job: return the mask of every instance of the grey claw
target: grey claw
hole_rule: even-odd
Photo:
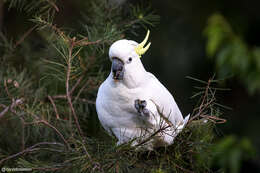
[[[138,112],[138,113],[142,113],[147,116],[149,116],[149,110],[145,108],[147,106],[147,102],[144,100],[136,99],[134,104],[136,109]]]
[[[145,108],[144,107],[143,111],[142,111],[145,116],[149,116],[150,114],[149,115],[149,110]]]
[[[139,113],[140,113],[140,109],[139,100],[138,99],[136,100],[135,101],[134,105],[136,109],[138,112]]]

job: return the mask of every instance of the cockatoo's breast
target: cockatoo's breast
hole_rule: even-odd
[[[138,121],[139,116],[138,118],[137,112],[134,106],[134,102],[137,97],[141,95],[144,96],[144,94],[142,94],[141,88],[129,89],[124,85],[122,83],[113,81],[112,78],[107,78],[100,87],[98,93],[96,104],[98,112],[99,119],[100,119],[103,125],[111,127],[136,127],[141,125]]]
[[[135,100],[141,98],[150,102],[157,105],[165,115],[169,116],[170,114],[169,120],[173,122],[174,124],[182,121],[183,119],[180,111],[173,98],[166,88],[151,74],[147,73],[147,81],[143,82],[141,86],[139,87],[128,89],[123,83],[119,82],[115,82],[112,78],[108,77],[99,88],[97,100],[97,109],[100,113],[98,115],[102,122],[103,122],[109,126],[135,127],[143,125],[140,121],[140,116],[136,110],[134,106]],[[150,110],[155,114],[157,114],[157,108],[154,106],[150,106]]]

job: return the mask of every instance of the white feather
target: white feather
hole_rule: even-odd
[[[145,70],[139,57],[135,52],[134,49],[137,44],[136,42],[128,40],[119,40],[110,46],[109,55],[110,59],[114,57],[121,59],[124,63],[124,69],[125,71],[123,80],[119,81],[115,81],[112,77],[112,72],[101,85],[98,91],[96,103],[96,107],[99,119],[102,125],[109,134],[117,137],[119,145],[133,140],[132,145],[137,145],[149,137],[152,133],[157,132],[159,128],[166,127],[170,121],[171,127],[165,129],[165,133],[159,132],[153,139],[148,141],[145,145],[148,149],[164,145],[169,145],[173,143],[174,139],[177,135],[184,127],[188,121],[189,115],[184,119],[173,97],[170,93],[159,81],[154,75]],[[146,107],[152,116],[146,116],[139,114],[134,105],[136,99],[144,100],[148,103]],[[133,59],[131,63],[126,62],[130,56]],[[164,117],[161,116],[163,113]]]

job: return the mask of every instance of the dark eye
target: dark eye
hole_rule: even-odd
[[[130,63],[132,61],[132,57],[129,57],[128,59],[128,63]]]

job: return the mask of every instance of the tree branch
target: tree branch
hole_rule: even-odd
[[[70,147],[68,143],[64,137],[60,131],[59,133],[59,130],[55,127],[46,121],[45,120],[41,120],[39,121],[34,122],[37,123],[41,123],[53,129],[61,138],[64,142],[66,146],[67,149],[71,148]]]
[[[41,142],[39,143],[38,143],[32,146],[27,148],[22,151],[15,154],[9,156],[1,160],[0,161],[0,165],[4,163],[6,161],[14,158],[29,152],[31,152],[41,149],[39,148],[35,148],[41,145],[59,145],[63,146],[62,144],[55,142]]]
[[[69,50],[69,54],[67,63],[67,67],[66,82],[66,94],[68,102],[69,105],[76,124],[76,126],[81,137],[83,138],[83,133],[80,127],[78,120],[78,118],[74,109],[71,99],[71,93],[69,89],[70,76],[71,70],[71,63],[72,55],[72,51],[74,47],[74,43],[75,39],[73,39],[72,38],[71,43]]]

